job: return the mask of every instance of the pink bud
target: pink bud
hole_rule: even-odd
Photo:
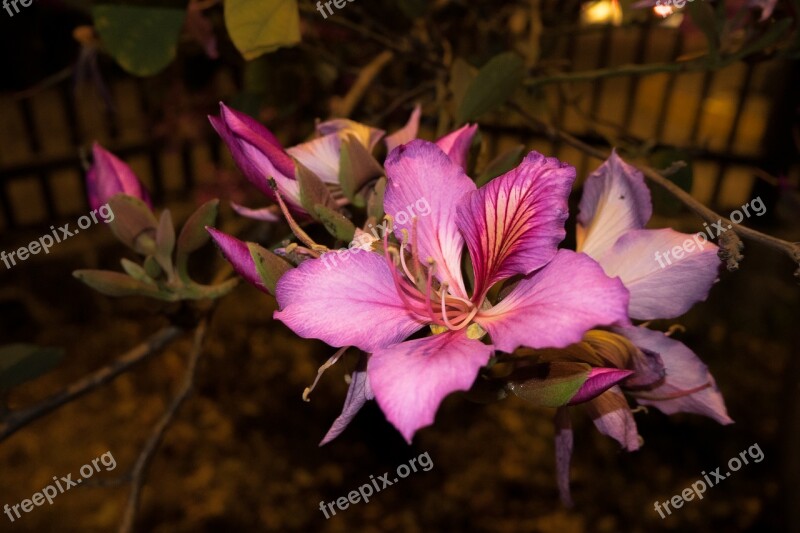
[[[135,197],[143,201],[151,208],[152,204],[148,193],[129,166],[97,143],[93,144],[93,163],[87,173],[86,178],[89,203],[92,209],[97,209],[108,202],[111,197],[117,194],[123,194]]]

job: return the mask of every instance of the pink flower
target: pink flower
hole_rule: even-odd
[[[618,277],[630,293],[629,317],[642,320],[676,317],[684,313],[696,303],[705,300],[718,275],[720,264],[716,245],[670,229],[644,229],[652,214],[651,198],[642,173],[613,153],[609,159],[587,178],[579,207],[577,234],[577,250],[594,257],[608,276]],[[623,392],[633,397],[642,405],[652,405],[667,414],[687,412],[708,416],[723,424],[732,423],[714,379],[700,359],[686,346],[660,332],[641,326],[611,327],[612,332],[628,339],[631,344],[624,357],[606,361],[608,367],[630,370],[634,373],[588,402],[587,409],[599,431],[617,440],[625,450],[634,451],[641,446],[636,424]],[[572,435],[565,407],[557,416],[556,452],[559,486],[563,503],[570,504],[568,474],[572,445]],[[686,242],[695,244],[685,257],[667,263],[658,261],[659,254],[678,246],[684,248]]]
[[[268,178],[274,178],[280,193],[292,211],[302,215],[307,214],[301,205],[299,186],[295,178],[295,160],[310,170],[326,184],[340,205],[345,205],[348,199],[343,196],[339,181],[341,148],[344,139],[353,138],[363,149],[362,154],[368,160],[362,165],[356,165],[358,174],[352,178],[357,183],[363,183],[381,173],[380,165],[369,155],[384,135],[384,131],[346,119],[336,119],[321,123],[317,127],[318,137],[285,150],[273,133],[248,115],[234,110],[220,103],[220,116],[208,118],[230,150],[236,164],[251,183],[270,199],[276,200],[275,194],[268,182]],[[465,165],[469,147],[478,126],[468,125],[436,141],[461,167]],[[385,140],[389,149],[415,138],[419,127],[420,109],[416,108],[406,126]],[[275,209],[269,208],[252,210],[235,204],[236,211],[247,217],[276,222],[279,218]]]
[[[576,171],[570,166],[532,151],[517,168],[478,189],[459,165],[434,143],[416,140],[394,149],[386,161],[387,184],[383,210],[395,220],[394,233],[401,244],[397,252],[389,249],[388,235],[384,235],[384,254],[360,250],[332,268],[320,260],[309,260],[284,275],[277,284],[278,311],[275,316],[303,338],[316,338],[336,347],[353,346],[370,353],[365,376],[355,382],[361,391],[358,406],[373,395],[388,418],[409,442],[418,429],[432,423],[441,400],[451,392],[468,389],[495,350],[510,352],[521,346],[562,348],[579,341],[587,330],[598,325],[627,325],[628,294],[619,280],[610,278],[586,255],[556,248],[566,234],[563,226],[568,214],[567,200]],[[431,208],[428,217],[396,217],[422,198]],[[512,277],[517,279],[498,302],[486,298],[491,288]],[[473,266],[474,283],[467,285],[462,274],[462,256],[465,243]],[[427,325],[435,334],[405,340]],[[488,333],[491,344],[479,340]]]
[[[271,200],[276,201],[275,193],[269,185],[268,178],[274,178],[280,193],[290,210],[301,215],[307,214],[300,201],[300,188],[295,176],[295,161],[303,165],[329,186],[336,201],[342,206],[348,202],[342,194],[339,177],[342,144],[345,139],[354,139],[362,148],[359,152],[363,158],[362,163],[355,166],[354,182],[361,184],[383,173],[380,165],[369,155],[383,136],[384,131],[346,119],[336,119],[320,123],[317,127],[318,137],[285,150],[276,136],[259,122],[251,117],[220,103],[220,116],[208,118],[230,150],[236,164],[248,180]],[[438,140],[439,145],[457,162],[463,166],[466,161],[468,151],[477,127],[468,125]],[[415,138],[419,127],[420,110],[416,107],[406,127],[385,139],[389,149]],[[243,216],[260,220],[275,221],[279,219],[275,208],[251,209],[234,204],[234,209]]]
[[[153,207],[148,193],[129,166],[110,152],[101,147],[97,142],[93,144],[93,163],[87,172],[86,179],[89,205],[93,209],[97,209],[108,202],[111,197],[117,194],[124,194],[135,197],[145,202],[148,206]]]

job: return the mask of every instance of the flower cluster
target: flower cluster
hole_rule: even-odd
[[[387,156],[381,165],[373,154],[385,132],[345,119],[320,123],[315,139],[285,150],[274,134],[252,118],[222,105],[220,116],[210,118],[245,177],[275,205],[257,209],[234,205],[237,212],[268,222],[284,218],[299,241],[270,250],[208,227],[208,232],[239,275],[263,291],[276,295],[279,309],[274,316],[301,337],[318,339],[339,350],[320,370],[320,374],[353,347],[360,355],[342,411],[320,444],[338,437],[366,402],[373,399],[409,443],[418,430],[433,423],[442,399],[456,391],[498,400],[510,393],[542,406],[555,408],[558,483],[563,501],[569,505],[569,466],[573,445],[569,408],[583,403],[599,431],[617,440],[626,451],[641,446],[629,399],[667,413],[688,412],[709,416],[723,425],[731,422],[710,371],[687,346],[641,321],[676,318],[707,296],[721,266],[713,243],[684,260],[660,269],[652,259],[654,252],[680,244],[688,236],[671,229],[645,229],[652,214],[651,196],[641,173],[615,153],[585,180],[577,218],[576,250],[561,248],[576,171],[565,162],[531,151],[517,166],[479,186],[468,175],[468,156],[477,127],[469,124],[434,142],[417,139],[421,110],[415,109],[405,127],[385,138]],[[183,257],[176,281],[162,233],[172,225],[141,213],[149,200],[127,166],[97,147],[89,182],[92,201],[105,201],[110,194],[123,193],[137,197],[138,219],[147,223],[124,233],[131,246],[169,274],[164,282],[142,279],[151,289],[173,294],[186,264]],[[332,269],[324,257],[332,248],[314,241],[305,230],[314,223],[322,223],[337,243],[360,249]],[[191,251],[203,242],[195,235],[200,220],[190,220]],[[128,274],[147,274],[127,265]]]

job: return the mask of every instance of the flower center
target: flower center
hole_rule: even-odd
[[[402,239],[399,250],[389,248],[388,237],[391,230],[385,232],[383,236],[384,256],[390,269],[398,293],[408,309],[429,320],[434,325],[456,331],[468,327],[479,309],[472,301],[450,294],[448,283],[441,283],[433,277],[437,266],[430,257],[424,266],[419,259],[417,242],[417,217],[412,217],[411,239],[407,230],[402,229]]]

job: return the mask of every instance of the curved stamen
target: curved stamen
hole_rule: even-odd
[[[434,313],[431,295],[432,288],[432,284],[433,272],[435,268],[435,262],[431,261],[429,265],[427,276],[426,289],[425,295],[426,299],[426,304],[428,312],[432,322],[437,323],[437,319]]]
[[[451,299],[459,302],[462,303],[467,306],[467,309],[471,309],[475,307],[477,307],[475,303],[467,299],[456,296],[457,295],[450,294],[449,297]]]
[[[469,314],[464,317],[462,321],[454,327],[450,329],[457,331],[462,329],[468,326],[477,313],[479,308],[475,307]]]
[[[447,329],[454,330],[453,324],[449,320],[447,316],[446,309],[446,304],[445,299],[447,290],[447,284],[448,283],[444,282],[441,288],[441,313],[444,324],[449,328]]]
[[[403,284],[398,275],[396,265],[390,256],[388,242],[388,232],[383,234],[384,257],[390,270],[397,293],[408,309],[418,312],[417,307],[410,302],[407,297],[402,288]],[[420,314],[424,317],[424,312]]]
[[[415,285],[420,278],[421,268],[421,263],[419,258],[418,245],[417,218],[415,215],[412,219],[411,243],[412,249],[412,255],[415,275],[414,279]]]
[[[404,242],[401,243],[400,250],[400,254],[399,252],[401,264],[404,271],[409,280],[414,280],[416,279],[410,272],[406,264],[405,257],[405,249],[406,243],[404,238]],[[404,237],[407,232],[404,228]]]

